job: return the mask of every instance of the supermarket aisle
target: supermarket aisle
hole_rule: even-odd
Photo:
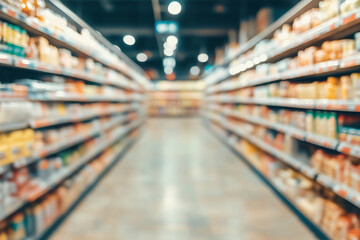
[[[200,240],[289,240],[306,240],[315,239],[307,229],[257,178],[245,165],[203,127],[200,119],[157,119],[148,121],[145,133],[140,140],[124,158],[76,210],[53,237],[54,240],[71,239],[92,239],[185,240],[195,239]]]

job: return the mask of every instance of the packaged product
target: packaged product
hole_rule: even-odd
[[[359,32],[355,34],[355,40],[356,50],[359,51],[360,51],[360,32]]]

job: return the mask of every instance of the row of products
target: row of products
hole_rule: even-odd
[[[125,103],[87,103],[83,104],[75,103],[61,103],[39,102],[13,102],[0,102],[0,124],[22,123],[27,122],[31,120],[54,120],[64,118],[70,118],[74,119],[79,118],[90,116],[99,116],[114,113],[118,113],[126,111],[131,109],[137,105],[132,104],[132,105]]]
[[[92,120],[88,122],[81,122],[52,129],[43,129],[37,130],[29,129],[13,131],[9,133],[4,133],[0,134],[0,165],[5,165],[34,155],[34,153],[39,153],[47,147],[52,146],[66,145],[71,140],[83,135],[90,134],[97,130],[99,130],[104,126],[113,122],[117,122],[124,118],[121,114],[118,116],[105,117],[98,119]],[[127,115],[127,119],[133,119],[137,117],[137,113],[134,112]]]
[[[253,56],[260,56],[265,53],[282,48],[298,40],[300,34],[307,32],[323,23],[336,17],[341,14],[345,14],[359,8],[360,4],[360,1],[356,0],[348,0],[344,1],[336,0],[325,0],[319,2],[319,8],[315,8],[311,9],[295,19],[292,24],[285,24],[273,34],[272,39],[264,39],[257,44],[253,50],[249,50],[238,59],[235,59],[232,63],[232,65],[237,65],[241,62],[245,62]],[[331,51],[323,51],[316,54],[319,56],[324,57],[329,59],[338,57],[338,50],[342,43],[338,42],[334,42],[334,44],[327,49]],[[351,43],[346,43],[351,49],[355,45],[353,42]],[[360,37],[358,33],[357,39]]]
[[[72,177],[64,181],[61,185],[38,201],[32,204],[0,224],[0,239],[5,240],[18,240],[36,237],[42,233],[60,216],[71,206],[81,194],[111,162],[114,158],[124,147],[127,141],[126,139],[119,142],[108,149],[98,157],[83,168],[82,170]],[[69,159],[76,157],[74,156],[81,154],[97,142],[94,142],[88,146],[83,146],[83,149],[77,149],[65,157]],[[44,171],[43,167],[48,164],[45,162],[40,163],[39,175],[35,176],[45,179],[48,179],[45,175],[50,173]],[[61,159],[49,161],[57,161],[58,165],[62,164],[64,157],[59,155]],[[18,184],[10,181],[8,185],[16,185]],[[4,188],[14,188],[14,186],[7,186]]]
[[[111,98],[111,97],[115,99],[123,97],[132,96],[138,96],[139,94],[135,93],[115,87],[104,85],[99,86],[95,85],[86,84],[80,81],[74,81],[70,79],[58,78],[54,78],[49,81],[41,81],[29,79],[16,80],[14,83],[6,84],[0,84],[0,93],[12,94],[15,96],[23,95],[36,98],[45,98],[50,97],[53,95],[57,96],[82,97],[102,97]]]
[[[310,161],[312,166],[319,172],[324,174],[329,177],[339,182],[343,183],[359,192],[360,192],[360,160],[355,158],[349,157],[343,154],[335,154],[327,153],[319,148],[311,157]]]
[[[69,50],[60,48],[50,45],[48,40],[43,37],[30,37],[25,30],[17,26],[4,22],[0,22],[0,52],[1,52],[33,60],[40,61],[41,63],[57,67],[62,67],[66,69],[82,71],[92,76],[97,77],[102,80],[106,79],[111,82],[125,84],[130,84],[130,81],[123,75],[111,69],[105,67],[101,64],[96,62],[91,58],[77,57],[73,56]]]
[[[344,207],[337,203],[335,199],[325,197],[320,193],[318,185],[313,181],[294,171],[275,159],[275,158],[264,152],[246,140],[241,139],[236,142],[236,149],[240,152],[261,172],[284,194],[308,217],[324,231],[331,238],[339,240],[360,240],[360,221],[358,213]],[[316,163],[327,164],[320,167],[325,168],[333,174],[337,174],[341,170],[330,169],[331,162],[324,156],[318,156],[324,153],[319,150],[313,155],[323,159],[311,160],[312,162],[319,161]],[[350,182],[358,181],[359,172],[354,171],[352,176],[347,177]],[[342,161],[349,163],[351,161],[342,156]],[[351,165],[355,168],[357,166]]]
[[[359,192],[360,192],[360,159],[340,153],[335,153],[331,152],[327,153],[323,150],[317,149],[314,151],[311,145],[304,145],[290,136],[279,132],[268,129],[262,126],[257,126],[241,121],[233,119],[229,119],[229,121],[238,128],[243,130],[275,148],[291,156],[296,156],[297,160],[300,161],[309,162],[313,168],[317,170],[318,172],[330,177],[338,182],[343,183]],[[266,168],[270,170],[270,167]]]
[[[255,69],[249,70],[242,73],[237,77],[213,87],[213,88],[220,87],[218,88],[225,87],[229,83],[236,82],[240,82],[246,85],[257,79],[261,79],[270,76],[276,76],[279,74],[287,74],[291,69],[295,71],[304,66],[312,66],[317,63],[321,63],[333,60],[339,60],[344,58],[344,57],[353,55],[360,50],[360,33],[355,35],[357,39],[357,45],[355,44],[355,40],[350,39],[330,41],[327,41],[322,44],[321,48],[313,47],[308,48],[303,51],[299,51],[298,56],[294,58],[286,58],[276,63],[269,63],[257,65]],[[353,79],[359,80],[358,74],[352,74],[355,76],[344,76],[341,82],[350,85],[349,90],[352,86],[357,89],[358,85],[357,82],[352,83]]]
[[[121,66],[125,67],[125,62],[121,60],[116,54],[112,53],[109,49],[104,46],[91,34],[89,30],[84,28],[80,32],[77,32],[76,27],[71,25],[66,18],[54,12],[45,6],[44,0],[7,0],[1,3],[17,12],[22,12],[26,14],[26,22],[37,24],[50,31],[55,35],[60,36],[64,39],[71,45],[80,46],[93,55],[112,64],[114,66]]]
[[[360,73],[352,73],[352,74],[339,77],[329,77],[324,81],[317,81],[310,83],[295,83],[286,81],[282,81],[278,83],[274,83],[262,86],[250,87],[232,91],[228,93],[233,96],[237,96],[245,98],[265,99],[268,98],[286,98],[305,99],[309,99],[348,100],[360,100]]]
[[[265,106],[241,105],[237,107],[233,105],[225,105],[224,107],[232,110],[236,110],[244,116],[249,117],[253,117],[275,123],[279,123],[288,126],[292,126],[297,129],[305,131],[308,133],[312,133],[355,145],[360,145],[360,117],[358,114],[344,113],[321,111],[301,111],[285,109],[272,108]]]
[[[172,116],[185,115],[192,115],[197,114],[201,105],[202,95],[200,92],[157,92],[149,94],[149,104],[148,106],[149,114],[154,115],[168,115]]]

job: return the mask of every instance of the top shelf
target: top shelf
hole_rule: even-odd
[[[3,19],[11,23],[19,26],[24,29],[30,33],[35,35],[44,37],[49,40],[49,42],[55,46],[65,48],[78,55],[86,57],[91,58],[107,67],[117,71],[125,75],[130,78],[133,78],[132,69],[128,66],[131,65],[138,72],[143,72],[143,70],[134,63],[126,57],[124,60],[124,54],[119,54],[119,51],[110,43],[103,37],[99,39],[98,33],[97,33],[81,20],[61,3],[57,1],[51,0],[50,2],[54,5],[56,5],[61,12],[65,15],[73,19],[76,18],[83,23],[85,28],[88,29],[97,40],[108,48],[110,44],[111,46],[110,50],[116,54],[122,61],[122,65],[116,66],[105,59],[100,59],[95,52],[88,51],[85,47],[77,43],[42,26],[36,21],[19,12],[14,11],[3,4],[0,4],[0,19]],[[127,63],[123,62],[126,61]]]
[[[258,34],[241,47],[236,51],[229,57],[225,59],[223,63],[219,65],[225,65],[229,64],[232,60],[238,57],[246,52],[252,48],[261,41],[272,36],[277,29],[278,29],[284,24],[292,22],[293,20],[307,11],[318,6],[320,0],[302,0],[290,10],[279,19],[275,22],[272,24],[262,32]]]

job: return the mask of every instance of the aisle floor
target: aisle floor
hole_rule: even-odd
[[[297,218],[251,171],[247,166],[203,127],[200,119],[150,119],[142,136],[127,154],[88,196],[70,216],[53,236],[52,240],[77,239],[158,240],[311,240],[316,238]]]

